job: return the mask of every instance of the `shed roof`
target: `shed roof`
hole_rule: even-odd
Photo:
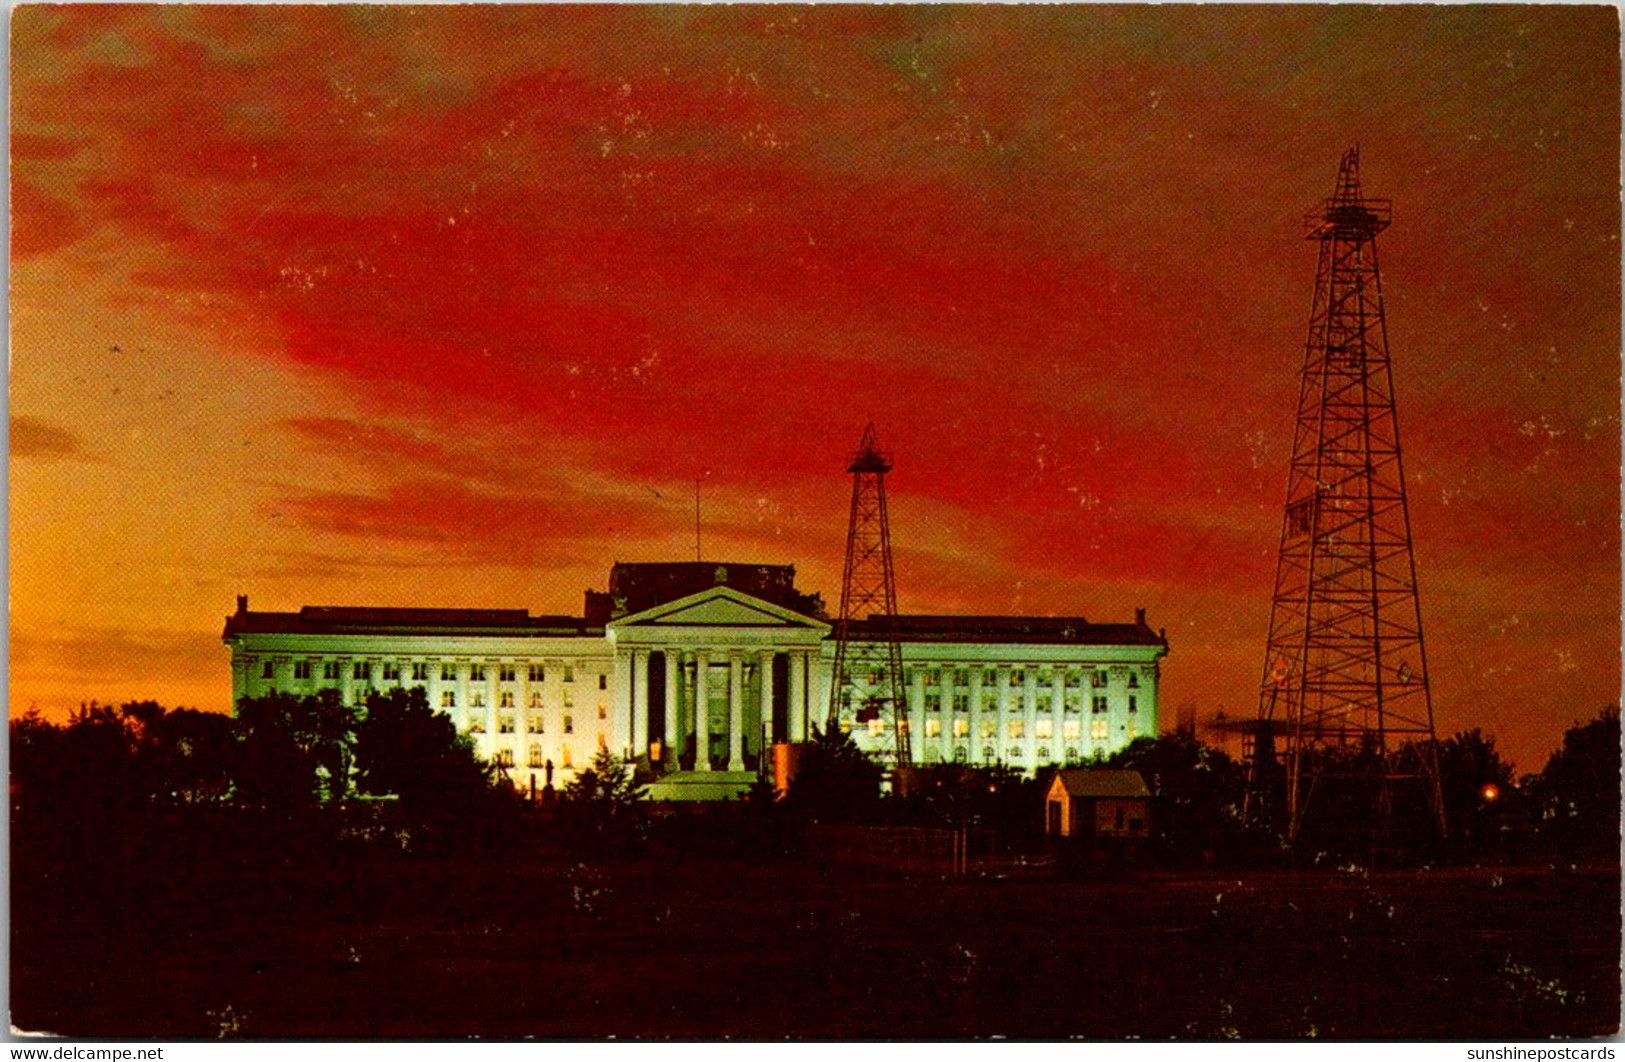
[[[1148,798],[1152,795],[1139,771],[1126,769],[1082,768],[1068,768],[1058,772],[1056,779],[1070,796],[1085,798]]]

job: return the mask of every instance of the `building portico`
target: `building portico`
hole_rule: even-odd
[[[632,740],[628,754],[666,772],[757,774],[775,742],[807,739],[807,679],[830,627],[827,623],[720,584],[685,597],[608,621],[605,631],[618,664],[624,659],[631,681],[624,697],[617,697],[617,711],[625,711]]]

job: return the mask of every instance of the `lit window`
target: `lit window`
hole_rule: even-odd
[[[601,690],[607,690],[607,674],[600,674],[598,677],[598,688]]]
[[[369,692],[368,688],[364,686],[354,687],[353,694],[353,704],[357,706],[365,706]]]
[[[323,667],[323,676],[324,680],[338,680],[339,676],[339,666],[337,662],[333,661],[327,661]]]
[[[597,715],[599,720],[603,720],[607,719],[607,707],[603,704],[599,704],[597,707]]]
[[[878,718],[869,719],[868,727],[870,736],[875,737],[879,737],[883,735],[884,731],[884,721]]]
[[[1092,739],[1099,740],[1106,739],[1109,735],[1109,724],[1104,720],[1096,720],[1091,723],[1090,735]]]
[[[1053,729],[1052,720],[1047,719],[1039,719],[1035,721],[1034,734],[1035,738],[1044,739],[1050,739],[1053,735]]]
[[[1070,740],[1075,740],[1081,736],[1081,724],[1078,720],[1072,719],[1068,719],[1063,722],[1063,738]]]
[[[539,708],[542,704],[542,696],[540,692],[531,692],[529,704],[533,708]]]
[[[1139,672],[1131,670],[1128,675],[1127,686],[1131,689],[1139,689]]]
[[[532,682],[539,682],[544,680],[545,676],[545,671],[543,665],[533,664],[528,666],[528,679]]]
[[[1102,695],[1097,695],[1092,697],[1092,714],[1104,714],[1107,710],[1107,697]]]
[[[515,732],[515,718],[513,714],[509,713],[504,713],[499,716],[498,729],[499,733],[506,734],[510,734]]]
[[[939,672],[934,671],[925,671],[923,677],[923,684],[928,687],[934,687],[938,685],[940,680]]]
[[[985,718],[982,720],[981,733],[981,737],[985,739],[996,737],[997,732],[997,723],[995,719]]]
[[[1012,739],[1021,739],[1024,735],[1024,720],[1019,718],[1008,720],[1008,736]]]
[[[482,715],[471,716],[469,723],[469,732],[481,734],[485,733],[485,723]]]
[[[1131,720],[1126,725],[1126,732],[1129,739],[1134,739],[1138,734],[1138,729],[1135,721]]]
[[[363,662],[359,662],[353,665],[352,674],[352,679],[356,681],[366,681],[369,677],[369,669],[367,664]]]
[[[573,759],[571,746],[565,744],[561,750],[561,755],[562,765],[564,769],[571,769],[573,765]]]
[[[597,740],[598,748],[602,751],[607,749],[607,740],[606,735],[601,732],[597,736]]]
[[[486,681],[486,667],[482,664],[475,664],[470,666],[470,681]]]
[[[456,695],[454,691],[447,690],[442,692],[441,697],[441,704],[442,708],[456,708]]]
[[[382,669],[382,680],[389,681],[399,682],[400,678],[400,668],[398,664],[392,663],[385,663]]]
[[[506,682],[510,682],[515,681],[516,670],[514,665],[508,664],[499,666],[499,681]]]
[[[940,719],[928,719],[925,723],[925,729],[924,733],[927,738],[935,738],[941,736],[941,723]]]
[[[1105,688],[1107,685],[1107,672],[1100,670],[1095,670],[1091,676],[1091,684],[1093,688]]]
[[[503,690],[500,695],[500,701],[499,706],[505,708],[512,708],[515,706],[514,699],[514,692],[507,690]]]
[[[296,661],[294,664],[294,678],[297,680],[310,680],[312,673],[312,666],[310,661]]]
[[[1025,671],[1022,669],[1013,669],[1010,674],[1010,681],[1011,685],[1020,685],[1025,683]]]
[[[969,719],[957,718],[952,721],[952,733],[955,738],[965,738],[969,736]]]
[[[533,742],[529,745],[528,760],[528,766],[532,768],[541,768],[545,766],[542,747],[540,743]]]
[[[527,728],[530,733],[539,734],[544,732],[544,718],[542,714],[538,712],[532,712],[528,717]]]
[[[573,715],[566,714],[563,718],[563,733],[568,734],[573,733]]]
[[[424,682],[428,681],[428,665],[423,663],[417,663],[412,665],[411,678],[413,682]]]
[[[500,767],[512,767],[514,764],[514,757],[512,749],[500,749],[496,751],[495,760],[496,765]]]

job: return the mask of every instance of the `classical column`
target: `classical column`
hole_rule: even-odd
[[[761,734],[759,749],[759,769],[767,765],[774,739],[773,724],[774,678],[775,653],[771,650],[763,650],[758,653],[759,693],[759,719]]]
[[[981,686],[984,668],[980,665],[976,665],[971,672],[969,688],[969,714],[968,723],[970,740],[967,746],[967,762],[976,763],[980,762],[980,751],[981,701],[982,691]]]
[[[807,717],[807,664],[808,654],[800,650],[793,650],[788,654],[789,714],[787,734],[790,741],[801,742],[808,740]]]
[[[1024,735],[1024,767],[1031,771],[1035,765],[1035,748],[1037,681],[1037,666],[1029,666],[1024,669],[1023,697]]]
[[[1142,696],[1141,713],[1144,718],[1148,736],[1157,737],[1159,733],[1159,700],[1160,666],[1155,662],[1148,667],[1142,668]]]
[[[699,649],[695,654],[695,724],[696,746],[695,771],[711,771],[709,749],[709,683],[708,679],[709,653]]]
[[[926,697],[924,684],[926,667],[916,664],[912,671],[912,676],[908,693],[907,717],[909,721],[909,748],[910,762],[917,764],[921,762],[923,736],[926,712]]]
[[[649,651],[645,649],[634,649],[632,659],[632,685],[630,702],[631,718],[631,737],[634,756],[641,758],[647,755],[649,748],[649,715],[650,711],[649,684]]]
[[[680,697],[678,682],[678,652],[669,648],[664,651],[665,669],[664,738],[663,759],[669,769],[674,769],[681,747],[678,706]]]
[[[489,662],[485,665],[486,671],[486,736],[493,749],[498,741],[499,730],[497,717],[499,698],[498,678],[500,671],[500,663]],[[378,673],[376,664],[373,664],[374,687],[375,689]]]
[[[743,662],[739,652],[729,652],[729,752],[728,771],[739,772],[744,770],[743,751]]]
[[[821,649],[809,652],[808,665],[809,701],[808,706],[809,723],[820,728],[830,725],[830,712],[831,696],[830,685],[833,680],[832,676],[825,666]]]
[[[955,669],[943,668],[941,676],[939,710],[940,718],[938,736],[930,740],[934,748],[940,753],[944,745],[942,730],[946,729],[951,731],[953,716],[953,701],[957,688],[957,673]],[[951,756],[943,757],[939,755],[939,759],[951,759]]]
[[[1010,699],[1010,669],[1002,665],[997,672],[997,699],[998,709],[994,732],[995,736],[995,755],[1002,760],[1008,731],[1008,715]]]
[[[1064,699],[1066,672],[1060,667],[1056,667],[1052,674],[1051,703],[1051,739],[1048,743],[1050,748],[1050,758],[1052,762],[1064,762]]]

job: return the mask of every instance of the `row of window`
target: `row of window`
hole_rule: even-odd
[[[541,745],[537,743],[531,743],[528,750],[527,767],[540,770],[546,766],[547,760]],[[495,766],[512,768],[515,764],[514,750],[508,748],[496,749],[492,758]],[[573,753],[570,746],[565,745],[561,747],[561,768],[570,770],[573,766]]]
[[[1091,714],[1106,714],[1109,706],[1108,698],[1104,695],[1094,695],[1091,700]],[[954,694],[952,700],[952,710],[956,712],[965,712],[969,710],[970,699],[968,694]],[[985,694],[982,700],[983,711],[998,711],[998,697]],[[924,701],[924,710],[930,713],[941,712],[941,700],[932,698]],[[1006,703],[1006,710],[1013,712],[1025,711],[1024,706],[1020,701],[1012,699]],[[1127,699],[1127,710],[1132,713],[1137,712],[1137,695],[1130,695]],[[1080,710],[1076,704],[1069,701],[1064,706],[1065,711],[1071,713]],[[1047,703],[1041,703],[1036,706],[1037,711],[1049,711],[1052,707]]]
[[[338,680],[341,675],[341,663],[334,661],[297,660],[293,664],[294,680],[307,681],[313,679],[315,664],[322,663],[322,680]],[[401,682],[403,667],[395,663],[381,664],[381,680],[387,682]],[[430,682],[430,663],[410,664],[410,682]],[[371,681],[371,664],[363,661],[352,664],[351,676],[354,681]],[[517,669],[514,665],[499,665],[496,669],[498,682],[516,682]],[[469,682],[488,681],[488,666],[473,663],[469,668]],[[438,665],[436,677],[442,680],[455,680],[456,664],[448,662]],[[528,682],[545,682],[544,665],[529,665],[527,672]],[[274,661],[268,659],[262,662],[261,675],[263,679],[274,679]],[[575,682],[574,665],[565,665],[562,669],[562,682],[571,683]],[[599,690],[607,689],[608,675],[601,673],[596,675]]]
[[[525,717],[525,732],[533,734],[541,734],[546,732],[544,715],[539,712],[530,712]],[[516,733],[518,718],[515,713],[499,713],[496,724],[498,733],[505,734]],[[486,733],[486,719],[482,716],[473,716],[469,721],[470,731],[474,733]],[[574,734],[575,718],[574,714],[565,714],[562,718],[561,730],[565,734]],[[599,720],[607,720],[607,710],[600,705],[597,715]]]
[[[1051,739],[1055,736],[1051,719],[1039,719],[1034,721],[1033,734],[1034,739]],[[1091,722],[1089,736],[1096,741],[1110,738],[1110,724],[1103,719]],[[1006,733],[1009,739],[1020,740],[1025,738],[1025,721],[1021,719],[1007,720]],[[1081,722],[1067,719],[1062,725],[1063,739],[1074,740],[1081,736]],[[952,723],[951,734],[955,739],[970,737],[969,720],[956,718]],[[878,718],[868,721],[869,735],[877,738],[883,736],[890,726],[888,721]],[[979,735],[983,740],[998,737],[997,720],[983,719]],[[924,737],[929,738],[942,737],[941,720],[927,719],[924,725]],[[1125,726],[1130,739],[1137,735],[1137,727],[1131,722]],[[902,727],[905,732],[910,728],[908,720],[903,720]]]
[[[920,677],[922,685],[929,688],[943,685],[968,686],[969,674],[963,671],[923,671],[906,667],[904,675],[904,685],[911,684],[916,677]],[[1061,672],[1037,673],[1037,685],[1052,688],[1063,678]],[[1090,673],[1090,687],[1101,689],[1108,687],[1108,671],[1094,669]],[[1064,685],[1070,688],[1082,688],[1082,672],[1064,672]],[[1026,681],[1025,669],[1015,668],[1009,671],[1009,686],[1023,686]],[[983,687],[996,686],[998,673],[993,668],[983,671]],[[1126,687],[1133,689],[1140,688],[1140,673],[1136,670],[1129,670]],[[873,670],[868,673],[868,685],[879,686],[884,680],[884,671]]]

